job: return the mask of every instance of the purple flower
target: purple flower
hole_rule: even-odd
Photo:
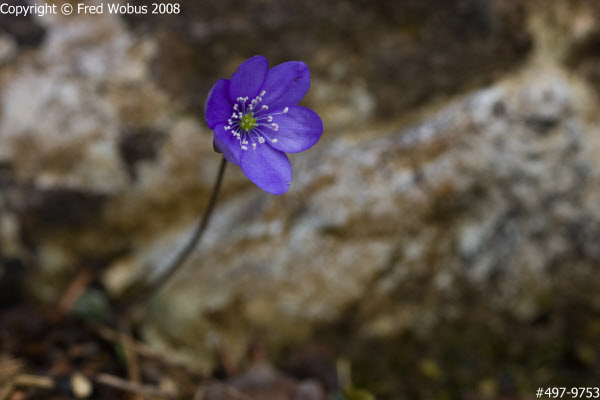
[[[320,118],[314,111],[297,105],[307,92],[310,85],[310,72],[305,63],[292,61],[281,64],[269,70],[267,58],[260,56],[255,56],[242,63],[229,80],[223,79],[217,81],[209,93],[205,112],[207,124],[214,132],[214,143],[222,152],[227,161],[240,166],[245,175],[260,188],[272,194],[282,194],[287,191],[292,179],[291,165],[286,153],[296,153],[309,149],[319,140],[323,131],[323,125]]]

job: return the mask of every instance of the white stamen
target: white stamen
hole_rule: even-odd
[[[278,131],[279,127],[274,121],[274,115],[289,112],[289,107],[286,107],[281,113],[262,115],[260,113],[269,109],[268,105],[262,105],[258,108],[259,103],[261,103],[266,92],[264,90],[250,102],[248,97],[238,97],[237,101],[241,104],[236,103],[232,106],[234,111],[231,118],[228,121],[229,125],[224,127],[226,131],[230,131],[232,135],[239,143],[242,150],[248,150],[250,143],[253,149],[257,149],[258,145],[264,143],[268,140],[273,143],[277,143],[278,139],[271,139],[267,133],[261,130],[260,126],[269,127],[274,131]],[[258,122],[262,120],[269,123]],[[247,140],[250,138],[252,143]]]

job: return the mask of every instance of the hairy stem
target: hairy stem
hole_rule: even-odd
[[[192,235],[187,243],[184,247],[177,255],[168,267],[164,268],[165,273],[149,284],[138,290],[133,290],[133,293],[125,298],[119,306],[122,315],[126,313],[131,309],[140,304],[144,303],[157,292],[179,271],[200,241],[211,219],[223,178],[227,162],[224,157],[221,162],[210,200],[202,218],[198,222]]]

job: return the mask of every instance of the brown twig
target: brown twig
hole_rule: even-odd
[[[0,382],[3,382],[11,377],[16,375],[23,370],[24,365],[22,361],[18,359],[10,358],[0,357]]]
[[[153,386],[140,384],[128,381],[113,375],[99,373],[94,377],[94,381],[100,384],[143,396],[163,398],[172,399],[176,399],[180,397],[180,394],[158,388]]]
[[[22,374],[15,377],[12,384],[16,387],[28,387],[44,389],[52,389],[55,387],[55,383],[53,379],[49,377],[43,376],[34,375],[26,374]]]
[[[133,383],[137,384],[141,384],[141,371],[139,366],[138,357],[133,346],[133,339],[130,334],[130,329],[129,324],[125,322],[121,326],[119,335],[119,340],[124,352],[127,371],[129,380]],[[145,400],[144,397],[134,393],[133,400]]]
[[[62,295],[58,303],[58,310],[61,315],[68,314],[79,297],[87,288],[90,283],[94,278],[94,274],[90,268],[84,268],[76,275]]]
[[[143,343],[130,338],[131,349],[139,356],[157,360],[165,364],[181,368],[188,369],[186,365],[170,356],[169,354],[155,350]],[[120,333],[106,326],[97,324],[90,324],[90,329],[102,339],[109,342],[118,343],[120,340]]]
[[[9,399],[9,396],[13,393],[15,389],[20,388],[35,388],[49,390],[53,389],[55,387],[55,383],[53,379],[49,377],[43,376],[24,374],[20,374],[15,377],[10,381],[6,384],[0,392],[0,400],[4,400]]]

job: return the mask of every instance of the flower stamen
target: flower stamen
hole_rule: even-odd
[[[247,139],[249,137],[252,142],[252,147],[255,151],[259,145],[263,144],[268,140],[276,144],[278,139],[269,137],[260,127],[267,127],[275,132],[279,130],[279,125],[274,122],[274,116],[284,114],[289,111],[289,107],[285,107],[282,112],[270,114],[265,113],[269,110],[268,105],[264,105],[258,106],[262,101],[266,92],[264,90],[247,104],[249,97],[238,97],[233,107],[233,112],[232,117],[228,120],[229,126],[224,127],[226,131],[231,130],[231,134],[239,141],[242,150],[248,150],[249,143]],[[266,120],[267,123],[261,122]]]

